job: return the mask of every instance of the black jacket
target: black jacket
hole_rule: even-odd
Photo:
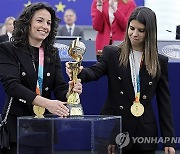
[[[157,104],[159,112],[159,117],[161,132],[162,137],[174,137],[173,122],[169,89],[168,80],[168,58],[159,54],[159,61],[161,69],[161,73],[159,77],[152,78],[147,72],[145,64],[143,64],[140,70],[140,101],[143,105],[145,110],[143,115],[139,117],[133,116],[130,110],[132,104],[135,98],[134,89],[132,83],[130,65],[128,61],[128,67],[119,66],[119,60],[118,60],[120,52],[118,47],[112,46],[106,46],[103,51],[103,60],[100,62],[98,62],[94,65],[83,69],[79,76],[83,82],[87,82],[97,80],[102,76],[107,75],[108,79],[108,94],[107,99],[100,114],[107,115],[118,115],[122,116],[122,131],[129,133],[130,137],[157,137],[158,133],[156,121],[153,111],[151,102],[155,94],[157,99]],[[134,145],[131,140],[130,144],[126,148],[132,149],[145,150],[154,150],[158,144],[138,144]],[[168,142],[163,146],[175,146],[169,142]]]
[[[9,41],[9,38],[7,34],[3,34],[5,35],[0,35],[0,43],[7,41]]]
[[[72,35],[73,36],[81,36],[81,39],[84,39],[84,35],[83,30],[76,26],[75,25],[74,31]],[[70,35],[66,27],[67,26],[64,26],[60,28],[58,32],[58,36],[70,36]]]
[[[3,110],[3,114],[6,112],[10,97],[13,97],[13,101],[8,118],[8,123],[10,130],[11,137],[11,141],[16,141],[16,123],[17,117],[22,116],[30,116],[34,115],[33,110],[32,102],[37,95],[35,91],[37,82],[37,73],[34,68],[31,55],[27,47],[15,47],[9,42],[5,42],[0,45],[0,78],[4,88],[7,95],[5,105]],[[45,52],[44,65],[44,72],[43,83],[42,96],[46,98],[51,98],[51,93],[54,92],[54,96],[59,100],[66,101],[66,94],[68,90],[68,86],[65,82],[63,76],[61,66],[61,62],[57,52],[54,54]]]

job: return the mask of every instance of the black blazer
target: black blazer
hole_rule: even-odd
[[[7,34],[3,35],[0,35],[0,44],[2,42],[9,41],[9,38]]]
[[[180,39],[180,26],[179,24],[176,28],[176,39]]]
[[[22,116],[32,116],[34,115],[32,107],[32,102],[37,95],[35,91],[36,87],[37,79],[37,73],[34,68],[31,55],[29,52],[28,47],[15,47],[9,42],[5,42],[0,44],[0,78],[4,88],[7,95],[5,105],[3,110],[3,114],[6,112],[10,97],[12,96],[13,98],[12,106],[11,106],[8,118],[8,125],[10,129],[11,137],[10,135],[10,140],[16,142],[16,133],[17,135],[16,128],[17,124],[16,123],[17,117]],[[65,82],[63,76],[61,66],[61,62],[57,51],[55,54],[51,53],[45,51],[44,68],[44,74],[43,83],[42,96],[46,98],[51,98],[51,93],[54,92],[54,96],[59,100],[66,101],[66,94],[68,90],[68,86]],[[47,110],[46,113],[50,113]]]
[[[171,107],[170,96],[168,82],[168,70],[167,66],[168,62],[168,58],[161,55],[159,55],[159,60],[161,68],[161,73],[159,77],[152,78],[146,70],[146,66],[143,64],[140,71],[140,92],[140,101],[143,105],[145,109],[143,116],[137,117],[133,116],[130,110],[132,104],[135,98],[134,89],[132,84],[130,66],[129,62],[127,68],[119,65],[119,60],[118,60],[120,52],[118,47],[112,46],[106,46],[103,51],[103,60],[100,62],[98,62],[94,65],[83,69],[79,76],[83,82],[87,82],[97,80],[102,76],[107,75],[108,79],[108,94],[107,99],[100,114],[107,115],[118,115],[122,116],[122,131],[129,133],[130,137],[157,137],[158,133],[156,121],[153,111],[151,102],[156,93],[157,102],[159,113],[159,118],[161,130],[161,135],[164,137],[174,137],[173,122]],[[130,149],[145,150],[152,150],[156,149],[157,144],[138,144],[134,145],[131,139],[131,141],[126,148]],[[173,146],[175,145],[168,142],[164,146]]]
[[[76,26],[75,25],[74,31],[72,35],[73,36],[81,36],[82,39],[84,39],[84,35],[83,30]],[[64,26],[60,28],[58,32],[58,36],[70,36],[70,35],[66,27],[67,26]]]

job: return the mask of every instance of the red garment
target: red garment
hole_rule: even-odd
[[[94,29],[98,32],[96,38],[96,52],[97,54],[97,50],[102,50],[105,45],[109,45],[110,40],[110,36],[111,30],[112,28],[112,42],[118,40],[122,41],[124,38],[124,36],[128,20],[129,17],[136,6],[135,2],[133,0],[129,0],[129,2],[125,4],[120,0],[119,0],[117,8],[117,10],[114,14],[114,20],[111,27],[109,19],[109,2],[108,0],[104,0],[103,5],[102,12],[98,11],[96,6],[97,0],[93,0],[93,2],[91,8],[92,24]]]

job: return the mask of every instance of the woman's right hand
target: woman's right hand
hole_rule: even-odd
[[[51,113],[57,115],[61,117],[67,117],[69,114],[69,109],[65,106],[66,102],[64,102],[57,100],[51,100],[41,96],[37,95],[33,101],[32,104],[35,105],[40,106],[45,108]]]
[[[57,115],[61,117],[67,117],[69,114],[69,109],[65,106],[66,102],[64,102],[57,100],[48,100],[51,101],[47,106],[48,107],[46,107],[49,112],[53,114]]]

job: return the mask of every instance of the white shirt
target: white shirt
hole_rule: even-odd
[[[134,59],[135,65],[136,76],[137,75],[139,75],[140,65],[143,52],[133,50]]]
[[[8,32],[7,33],[9,40],[10,41],[11,36],[12,38],[12,33]]]
[[[71,28],[71,36],[72,36],[75,28],[75,24],[74,24],[71,26],[70,26],[66,24],[66,27],[69,33],[69,29]]]

